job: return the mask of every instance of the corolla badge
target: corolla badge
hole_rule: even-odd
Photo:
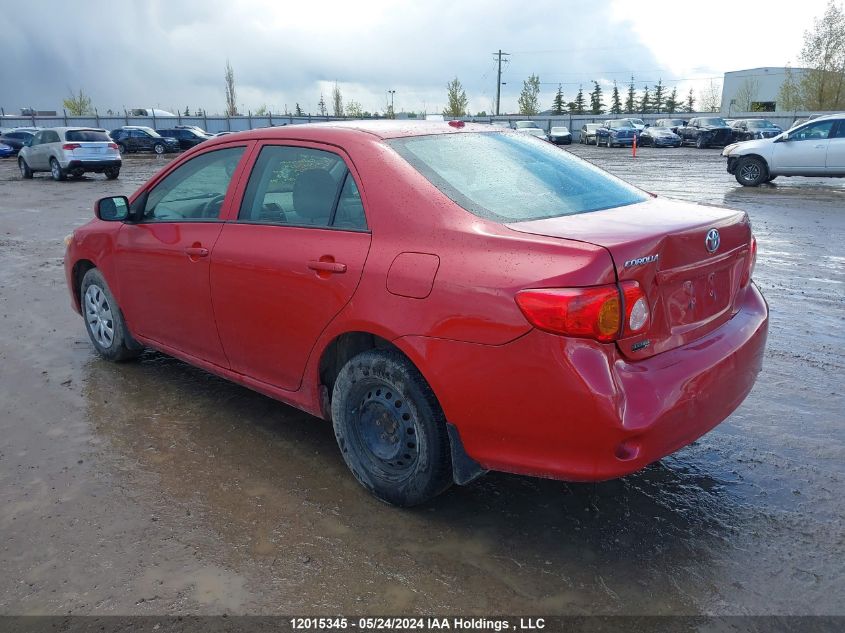
[[[706,236],[705,240],[705,244],[706,248],[709,253],[713,253],[719,248],[720,242],[720,235],[718,229],[712,228],[714,229],[709,230]]]
[[[651,255],[624,261],[624,268],[641,265],[654,262],[658,260],[660,254]]]

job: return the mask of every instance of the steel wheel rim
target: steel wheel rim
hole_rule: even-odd
[[[381,381],[371,380],[358,384],[353,395],[353,413],[356,421],[353,431],[355,442],[367,460],[382,478],[396,481],[405,479],[413,473],[419,458],[419,435],[414,413],[404,396],[393,387]]]
[[[102,347],[108,349],[114,341],[114,321],[111,307],[102,288],[94,283],[87,288],[84,299],[86,324],[94,340]]]
[[[742,166],[740,170],[740,175],[743,180],[750,182],[756,180],[760,175],[760,168],[757,164],[753,163],[749,163]]]

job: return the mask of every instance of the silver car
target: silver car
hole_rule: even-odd
[[[106,131],[101,129],[74,127],[42,128],[29,140],[19,152],[18,161],[21,176],[26,179],[32,178],[34,172],[43,171],[50,172],[53,179],[58,181],[65,180],[69,174],[77,178],[88,172],[104,173],[109,180],[118,178],[122,162],[118,148]]]

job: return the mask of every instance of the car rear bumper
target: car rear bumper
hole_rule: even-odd
[[[102,169],[115,167],[120,168],[123,160],[119,159],[93,159],[89,160],[81,159],[74,159],[66,162],[63,167],[70,170],[75,169],[83,169],[87,171],[104,170]]]
[[[748,395],[761,368],[768,327],[768,308],[760,292],[752,285],[746,293],[741,310],[727,323],[697,341],[644,360],[630,361],[621,356],[615,345],[562,337],[535,330],[503,346],[484,346],[420,337],[403,337],[437,395],[449,422],[457,427],[466,453],[484,468],[575,481],[599,481],[627,475],[695,441],[730,415]]]

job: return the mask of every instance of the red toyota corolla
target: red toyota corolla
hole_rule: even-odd
[[[757,247],[744,212],[656,198],[539,139],[487,126],[383,121],[293,126],[234,134],[204,143],[169,165],[131,197],[99,200],[95,220],[73,232],[64,262],[74,308],[82,314],[94,347],[110,361],[136,357],[143,347],[154,348],[333,422],[341,453],[357,479],[378,498],[405,507],[426,501],[456,481],[463,485],[489,469],[576,481],[604,480],[628,474],[692,442],[726,418],[748,395],[761,368],[768,323],[767,305],[751,279]]]

